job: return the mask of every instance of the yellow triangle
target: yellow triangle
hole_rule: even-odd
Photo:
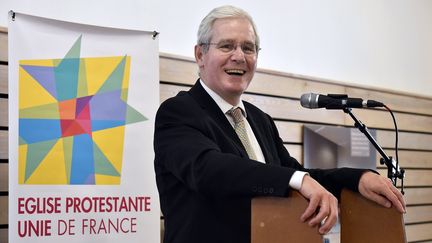
[[[125,62],[125,70],[122,83],[122,89],[128,89],[130,73],[130,60],[131,60],[130,56],[127,56]]]
[[[118,176],[114,176],[104,175],[96,174],[95,176],[96,184],[99,185],[119,185],[120,183],[120,177]]]
[[[93,140],[101,150],[107,158],[113,165],[116,170],[121,174],[123,154],[124,138],[124,134],[125,126],[115,127],[110,129],[106,129],[94,132],[92,133]]]
[[[115,69],[118,64],[119,64],[123,57],[108,57],[88,58],[84,58],[87,78],[88,91],[88,95],[94,95],[99,89],[102,85]]]
[[[39,66],[52,67],[54,66],[53,61],[55,59],[41,59],[37,60],[20,60],[19,64],[22,65],[30,65]]]
[[[54,103],[58,101],[47,91],[30,75],[22,68],[20,66],[19,71],[19,109],[22,109],[41,105]]]
[[[59,139],[55,145],[36,169],[26,182],[26,184],[68,184],[67,180],[65,164],[63,145],[63,140]]]
[[[27,153],[28,149],[28,145],[26,144],[19,146],[18,163],[18,184],[24,184],[26,167],[25,169],[26,163]]]

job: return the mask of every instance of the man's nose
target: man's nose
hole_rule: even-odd
[[[237,45],[235,49],[234,49],[232,54],[231,56],[232,60],[236,61],[240,62],[238,61],[244,62],[245,60],[245,55],[240,45]]]

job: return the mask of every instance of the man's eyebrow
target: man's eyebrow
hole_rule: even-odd
[[[222,39],[218,41],[218,43],[223,42],[236,42],[232,39]]]
[[[233,39],[222,39],[216,42],[218,43],[227,42],[231,43],[235,43],[236,41]],[[255,44],[254,41],[246,40],[247,41],[243,41],[242,43],[246,43]]]

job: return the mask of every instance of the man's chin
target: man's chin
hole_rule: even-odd
[[[244,87],[237,87],[235,88],[230,90],[231,96],[233,96],[240,97],[245,91],[247,87],[246,88]]]

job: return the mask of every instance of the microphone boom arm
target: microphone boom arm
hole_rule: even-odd
[[[392,182],[394,186],[396,186],[398,177],[400,180],[401,178],[401,190],[402,194],[404,194],[403,181],[405,172],[404,169],[399,168],[399,166],[396,166],[392,157],[387,156],[383,149],[381,147],[369,132],[367,126],[365,125],[359,120],[357,118],[352,112],[352,109],[344,106],[343,111],[348,114],[349,114],[354,121],[354,126],[356,127],[365,135],[382,157],[380,160],[380,164],[385,164],[387,167],[387,176]]]

